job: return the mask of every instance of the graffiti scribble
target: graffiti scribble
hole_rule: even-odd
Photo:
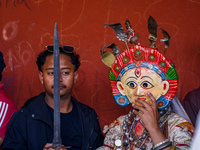
[[[27,0],[6,0],[4,5],[2,1],[3,0],[0,0],[0,7],[3,7],[8,8],[8,6],[13,5],[15,7],[17,7],[17,5],[24,4],[30,11],[31,9],[28,5],[26,1]]]

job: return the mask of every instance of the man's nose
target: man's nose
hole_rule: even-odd
[[[63,76],[61,72],[60,74],[60,82],[64,81],[63,80]]]

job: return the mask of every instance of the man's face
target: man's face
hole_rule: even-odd
[[[64,97],[68,98],[67,97],[71,96],[71,93],[73,85],[76,81],[78,77],[78,76],[77,72],[74,71],[75,69],[74,65],[71,62],[71,58],[68,56],[64,54],[60,54],[60,94],[61,98]],[[45,63],[42,67],[42,72],[40,72],[39,77],[42,84],[43,84],[46,91],[46,94],[48,94],[48,96],[53,97],[53,93],[54,89],[53,90],[54,80],[54,70],[53,55],[49,55],[51,56],[47,56],[46,59]]]
[[[148,91],[152,93],[156,100],[162,95],[165,95],[167,92],[169,88],[169,83],[166,81],[162,81],[162,79],[158,74],[151,70],[146,68],[138,68],[137,71],[135,67],[134,69],[129,70],[122,76],[121,81],[119,81],[117,82],[117,86],[119,90],[122,95],[126,95],[130,102],[141,106],[141,104],[136,102],[135,101],[136,98],[138,98],[145,101],[150,105],[153,103],[151,101],[147,94]]]

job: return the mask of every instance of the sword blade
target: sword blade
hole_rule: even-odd
[[[59,39],[57,23],[55,23],[54,36],[54,52],[53,56],[54,60],[54,132],[53,143],[53,147],[57,148],[57,147],[62,145],[61,141],[60,130],[60,61],[59,54],[60,56],[59,45]]]

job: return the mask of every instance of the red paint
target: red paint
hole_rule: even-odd
[[[165,83],[163,89],[165,90],[166,89],[166,85]]]
[[[122,90],[124,90],[124,89],[120,83],[119,85]]]

